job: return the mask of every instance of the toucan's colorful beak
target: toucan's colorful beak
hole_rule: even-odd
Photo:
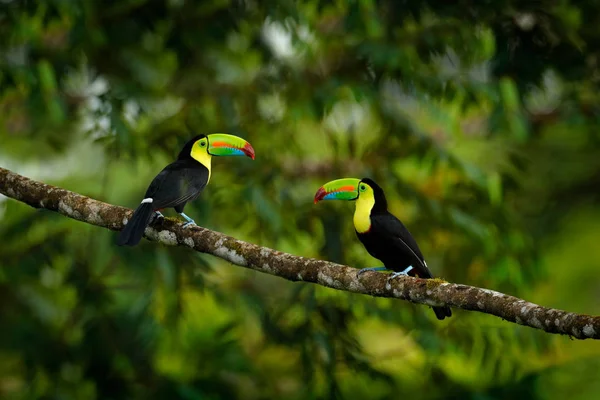
[[[316,193],[314,199],[315,204],[322,200],[355,200],[358,196],[358,187],[361,179],[351,178],[344,178],[328,182],[320,187]]]
[[[255,160],[255,151],[249,142],[239,137],[232,135],[220,133],[215,133],[207,136],[209,144],[208,153],[215,156],[247,156]]]

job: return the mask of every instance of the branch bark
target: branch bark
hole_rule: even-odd
[[[388,283],[386,274],[376,273],[365,273],[357,280],[356,269],[330,262],[297,256],[248,243],[223,234],[200,227],[182,229],[181,224],[168,219],[160,219],[146,229],[145,234],[148,239],[172,246],[185,246],[197,251],[214,255],[236,265],[277,276],[292,281],[310,282],[334,289],[380,297],[396,298],[430,306],[448,305],[452,307],[494,315],[508,321],[538,329],[551,333],[568,335],[578,339],[600,339],[600,317],[579,314],[544,307],[503,293],[461,284],[454,284],[438,280],[427,280],[410,277],[402,277]],[[132,213],[130,209],[105,203],[67,190],[32,180],[0,167],[0,193],[36,208],[43,208],[83,222],[117,231],[122,228]]]

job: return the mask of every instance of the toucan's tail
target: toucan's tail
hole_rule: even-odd
[[[438,320],[442,320],[447,317],[451,317],[452,313],[450,307],[446,306],[441,306],[443,307],[432,307],[435,314]]]
[[[438,320],[442,320],[453,315],[449,306],[442,306],[440,307],[432,307],[433,310]],[[433,278],[433,276],[427,265],[425,261],[422,261],[421,268],[417,268],[416,274],[421,278],[429,279]]]
[[[121,232],[117,240],[117,245],[121,246],[126,245],[133,246],[139,243],[144,233],[145,229],[149,224],[152,218],[153,212],[154,211],[151,203],[143,203],[138,206],[131,218]]]

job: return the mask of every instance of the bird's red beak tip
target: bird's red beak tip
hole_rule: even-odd
[[[250,143],[246,143],[243,150],[244,150],[245,154],[249,156],[250,158],[254,160],[255,158],[255,152],[253,148]]]
[[[314,204],[316,204],[321,200],[324,198],[327,193],[325,189],[322,187],[320,187],[316,193],[314,199]]]

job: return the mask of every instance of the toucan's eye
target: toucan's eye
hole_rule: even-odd
[[[206,141],[201,141],[200,144],[201,147],[205,147],[206,143]]]
[[[366,186],[363,184],[361,184],[359,189],[360,189],[361,192],[364,192],[366,190]]]

